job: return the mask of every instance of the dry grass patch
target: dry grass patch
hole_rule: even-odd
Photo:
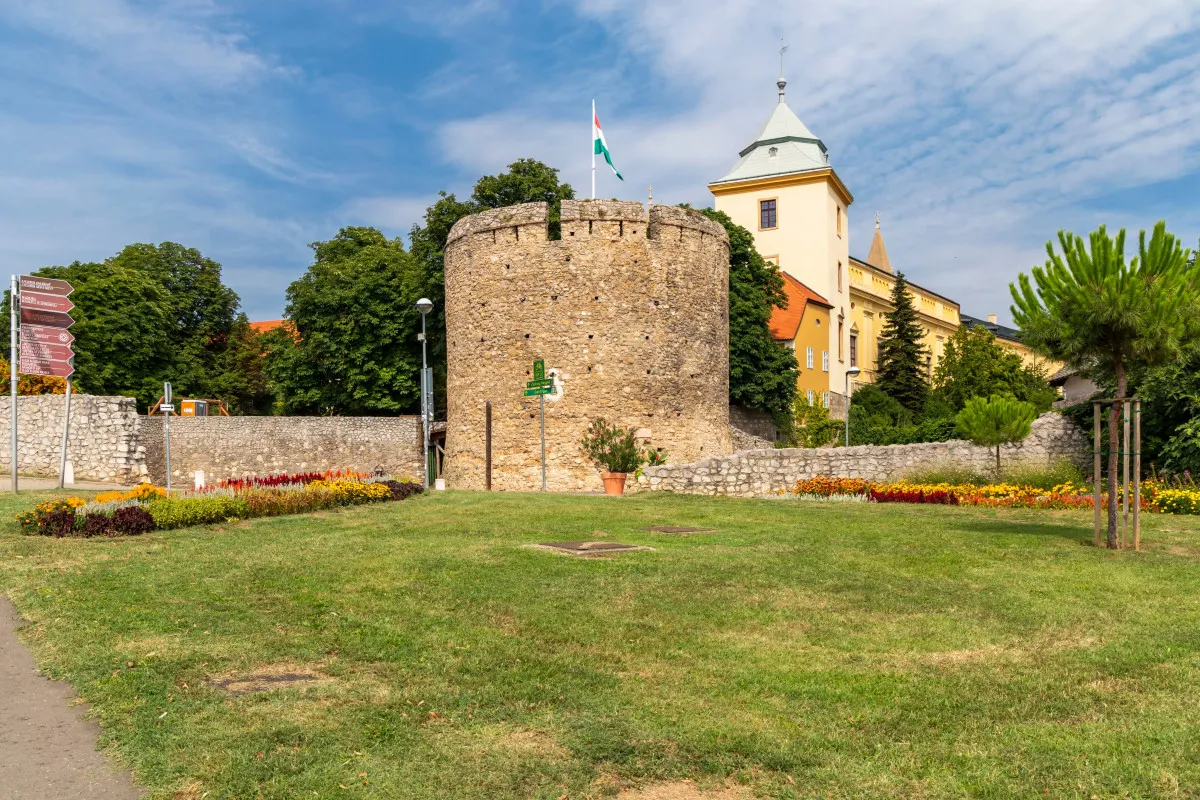
[[[625,789],[619,792],[618,797],[627,800],[746,800],[753,796],[748,788],[737,786],[726,786],[709,789],[700,787],[696,782],[688,780],[674,782],[653,784],[644,787]]]

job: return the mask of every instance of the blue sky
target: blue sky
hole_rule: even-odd
[[[476,179],[526,155],[556,165],[580,193],[588,189],[590,101],[594,96],[625,185],[600,172],[599,194],[641,200],[652,183],[656,202],[712,203],[705,184],[725,173],[772,108],[780,34],[788,37],[788,103],[830,149],[832,163],[856,197],[850,213],[852,255],[866,256],[875,212],[880,210],[891,261],[916,281],[960,301],[965,313],[1008,315],[1007,282],[1044,258],[1043,245],[1060,227],[1086,233],[1100,223],[1137,230],[1161,218],[1193,248],[1200,234],[1200,6],[1193,0],[983,0],[955,5],[933,0],[714,3],[641,1],[404,3],[361,0],[8,0],[0,5],[0,256],[11,272],[111,255],[129,242],[175,240],[219,260],[252,319],[279,317],[286,287],[311,261],[307,243],[328,238],[345,224],[371,224],[403,236],[440,189],[466,194]]]

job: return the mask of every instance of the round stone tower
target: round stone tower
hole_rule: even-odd
[[[676,207],[652,206],[648,215],[641,203],[586,200],[562,202],[562,239],[548,240],[546,203],[531,203],[487,211],[459,220],[450,233],[445,253],[448,412],[445,472],[449,488],[485,488],[485,403],[492,403],[492,486],[504,490],[537,490],[541,484],[538,398],[522,396],[536,359],[542,359],[558,390],[545,401],[548,489],[598,491],[602,488],[597,469],[580,453],[580,439],[595,416],[638,431],[652,446],[664,449],[670,462],[681,463],[732,452],[728,407],[728,239],[722,226],[697,212]]]

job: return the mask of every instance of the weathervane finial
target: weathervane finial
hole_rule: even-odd
[[[784,102],[785,87],[787,82],[784,77],[784,55],[789,48],[784,44],[784,39],[781,35],[780,41],[781,45],[779,50],[780,58],[780,74],[777,83],[779,99],[779,104]]]
[[[881,212],[877,211],[875,214],[875,226],[877,230],[880,228],[880,220]]]

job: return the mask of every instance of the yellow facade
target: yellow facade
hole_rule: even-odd
[[[847,356],[850,296],[846,272],[850,259],[847,209],[853,200],[831,168],[814,172],[766,181],[752,181],[710,186],[715,198],[714,206],[753,233],[757,252],[778,265],[781,271],[797,279],[827,300],[833,308],[823,330],[825,340],[818,352],[830,352],[830,368],[821,392],[844,384]],[[766,229],[760,225],[760,202],[773,199],[777,210],[776,227]]]
[[[850,314],[850,336],[854,337],[853,345],[855,366],[863,370],[856,380],[860,384],[874,381],[877,372],[878,340],[885,322],[884,315],[892,310],[890,299],[896,277],[890,272],[857,259],[851,259],[849,273],[851,309]],[[960,324],[960,309],[957,303],[909,282],[909,293],[925,332],[924,343],[928,355],[927,364],[928,375],[932,375],[944,352],[945,342],[954,335]]]

